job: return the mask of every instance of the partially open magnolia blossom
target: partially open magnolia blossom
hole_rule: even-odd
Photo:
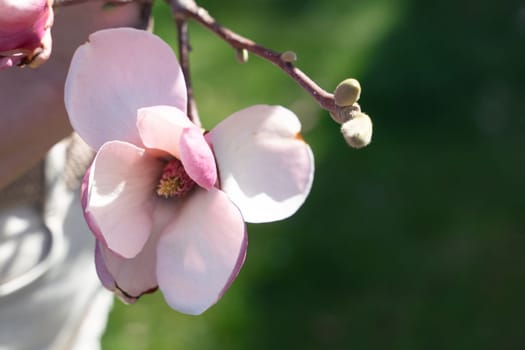
[[[82,197],[85,217],[97,240],[95,260],[99,276],[104,285],[127,302],[134,302],[143,294],[159,288],[172,308],[188,314],[200,314],[216,302],[235,279],[244,261],[247,245],[246,222],[258,223],[284,219],[296,212],[308,195],[313,179],[314,164],[311,150],[300,135],[300,122],[292,112],[280,106],[256,105],[234,113],[206,134],[186,117],[186,89],[181,69],[170,47],[159,38],[147,32],[126,28],[97,31],[75,52],[65,86],[65,103],[73,127],[84,140],[98,152],[84,179]]]
[[[36,67],[46,61],[50,57],[52,44],[51,33],[51,27],[53,23],[53,11],[52,6],[53,0],[0,0],[0,69],[22,64],[26,64],[32,67]]]

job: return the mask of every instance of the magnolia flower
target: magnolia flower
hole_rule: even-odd
[[[98,273],[103,284],[127,302],[134,302],[143,294],[159,288],[172,308],[188,314],[200,314],[216,302],[235,279],[244,261],[247,245],[246,222],[268,222],[288,218],[302,205],[311,188],[314,164],[311,150],[300,136],[300,123],[292,112],[282,107],[258,105],[234,113],[206,134],[186,117],[186,89],[182,72],[170,47],[157,37],[147,32],[126,28],[97,31],[76,51],[69,70],[65,90],[66,107],[74,129],[97,153],[84,179],[82,197],[85,218],[97,241],[95,259]]]
[[[53,21],[53,11],[52,6],[53,0],[0,0],[0,69],[18,65],[26,64],[32,67],[36,67],[46,61],[49,57],[51,53],[51,28]]]

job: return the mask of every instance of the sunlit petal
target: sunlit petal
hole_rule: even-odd
[[[288,109],[278,106],[256,105],[235,113],[217,125],[207,136],[212,146],[219,169],[220,186],[240,209],[246,222],[268,222],[283,219],[292,215],[303,203],[310,191],[313,179],[314,165],[313,155],[309,146],[305,143],[300,134],[301,125],[297,117]]]
[[[245,257],[247,242],[245,225],[239,211],[222,191],[215,189],[208,191],[197,189],[184,203],[174,219],[159,238],[157,261],[157,275],[159,287],[162,291],[167,302],[172,308],[188,314],[199,314],[203,312],[217,301],[232,282],[238,273]]]
[[[138,254],[149,237],[153,223],[153,214],[156,198],[154,194],[156,182],[162,169],[162,163],[151,157],[142,149],[125,142],[112,141],[105,144],[101,147],[94,160],[90,170],[85,207],[86,214],[93,222],[89,225],[99,230],[94,234],[102,236],[108,247],[115,252],[125,258],[131,258]]]
[[[165,151],[180,159],[180,140],[183,129],[189,127],[196,127],[180,109],[170,106],[155,106],[140,109],[138,110],[137,127],[142,141],[145,147]]]
[[[142,143],[136,125],[137,109],[159,105],[169,105],[186,112],[186,89],[183,75],[172,49],[158,37],[148,32],[129,28],[118,28],[99,31],[91,35],[88,42],[77,49],[71,63],[65,87],[65,103],[71,123],[80,136],[92,147],[97,149],[104,143],[111,140],[126,141],[141,147]]]

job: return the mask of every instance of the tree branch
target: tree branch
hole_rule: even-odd
[[[53,3],[53,7],[58,7],[75,5],[83,3],[94,2],[102,2],[118,4],[122,4],[136,2],[150,2],[153,0],[54,0]]]
[[[177,28],[178,35],[179,57],[182,71],[185,78],[187,94],[187,114],[190,120],[195,124],[200,126],[201,125],[193,93],[191,81],[189,62],[189,52],[191,51],[191,47],[189,43],[188,26],[186,18],[179,17],[175,16],[175,21]]]
[[[312,79],[293,64],[293,59],[290,59],[290,52],[281,53],[262,46],[249,39],[242,36],[221,25],[204,9],[198,6],[194,0],[167,0],[171,5],[178,30],[179,49],[181,65],[185,76],[188,93],[188,114],[193,121],[199,123],[198,115],[192,91],[190,75],[188,54],[190,50],[187,31],[187,20],[192,19],[199,23],[214,33],[238,52],[247,51],[268,61],[277,66],[294,80],[307,92],[316,100],[320,107],[330,112],[336,113],[340,108],[335,104],[334,95],[326,91],[316,84]],[[102,2],[120,4],[135,2],[151,2],[151,0],[54,0],[54,7],[66,6],[89,2]]]
[[[323,89],[285,57],[280,53],[262,46],[222,26],[204,9],[196,5],[193,0],[171,0],[172,9],[176,18],[191,18],[211,31],[226,42],[236,50],[246,50],[274,64],[280,68],[293,79],[306,91],[312,96],[323,109],[332,112],[336,112],[337,107],[335,103],[333,94],[329,93]]]

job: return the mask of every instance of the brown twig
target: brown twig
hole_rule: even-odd
[[[74,5],[91,2],[103,2],[109,3],[122,4],[136,2],[144,2],[148,1],[149,2],[151,0],[54,0],[53,3],[53,7],[58,7]]]
[[[189,62],[189,53],[191,49],[189,42],[188,27],[187,19],[185,18],[175,16],[175,22],[177,27],[178,35],[179,56],[181,68],[183,72],[185,79],[187,94],[187,114],[190,120],[195,124],[200,126],[201,125],[193,93],[191,81]]]
[[[322,108],[328,111],[335,112],[336,110],[333,94],[329,93],[323,89],[292,63],[282,58],[282,53],[264,47],[222,26],[204,9],[196,5],[193,0],[171,0],[171,4],[175,18],[191,18],[213,32],[236,50],[246,50],[274,64],[279,67],[315,99]]]

